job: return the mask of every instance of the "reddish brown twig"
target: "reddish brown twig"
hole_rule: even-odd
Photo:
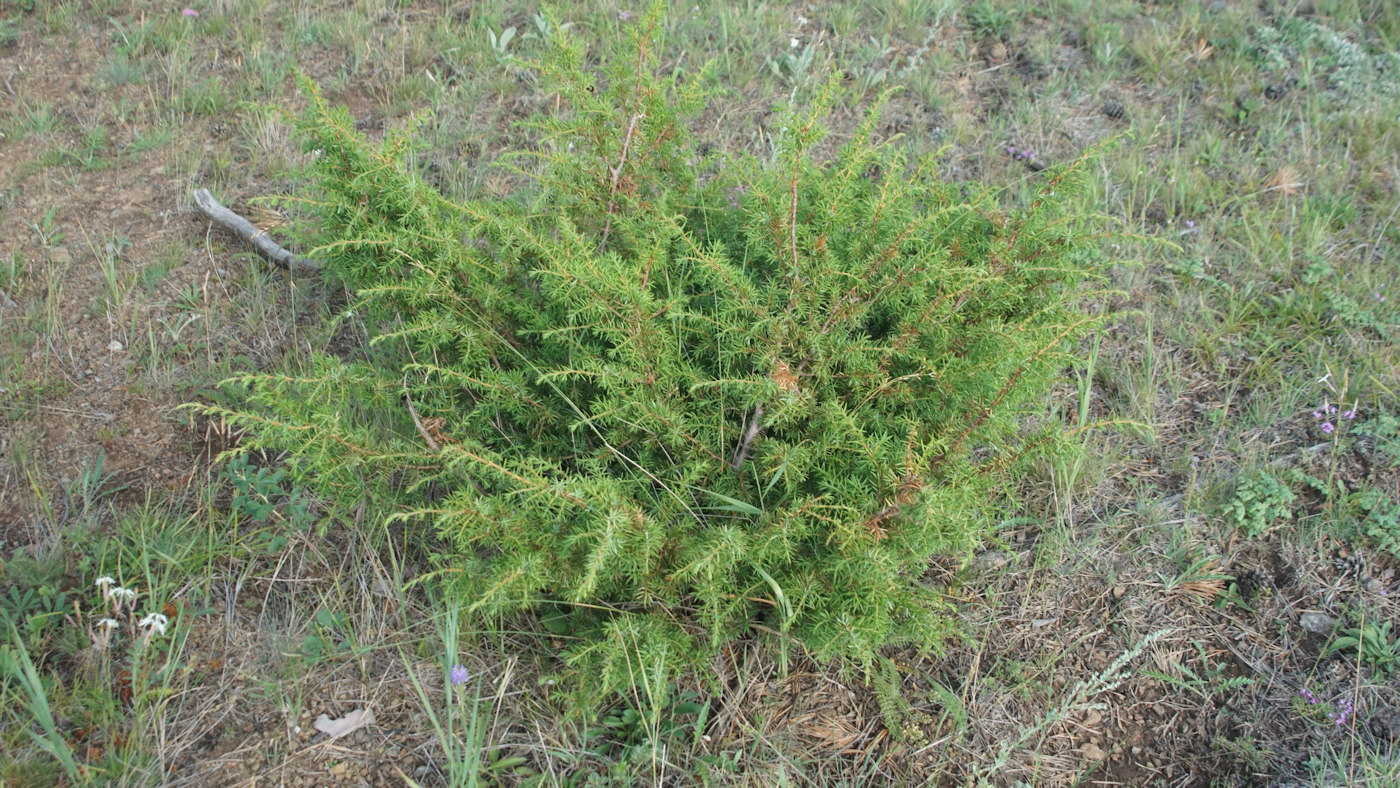
[[[621,173],[627,159],[634,132],[639,121],[646,116],[641,113],[636,113],[630,120],[619,162],[615,167],[610,168],[611,180],[607,217],[599,249],[605,247],[610,233],[612,218],[616,210],[616,194],[618,190]]]

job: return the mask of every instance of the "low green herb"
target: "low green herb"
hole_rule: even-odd
[[[1292,518],[1295,495],[1289,486],[1271,474],[1262,471],[1244,475],[1238,480],[1232,497],[1227,503],[1224,511],[1227,521],[1250,539],[1259,538],[1278,522]]]
[[[1385,674],[1391,674],[1400,664],[1400,641],[1392,635],[1394,621],[1384,621],[1379,623],[1367,622],[1357,627],[1349,628],[1329,646],[1328,653],[1343,651],[1354,651],[1360,661]]]

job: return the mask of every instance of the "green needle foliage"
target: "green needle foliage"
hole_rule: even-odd
[[[535,187],[513,202],[449,200],[403,166],[414,146],[408,131],[371,145],[315,91],[299,132],[316,153],[321,259],[354,293],[373,340],[367,358],[320,357],[306,377],[247,376],[245,405],[218,413],[249,429],[247,448],[283,449],[297,480],[375,523],[391,518],[430,523],[441,537],[440,573],[475,610],[496,616],[561,603],[592,611],[570,658],[598,692],[635,682],[641,664],[685,662],[757,627],[793,639],[820,658],[845,657],[869,669],[879,648],[896,641],[935,647],[953,631],[941,591],[920,581],[930,555],[966,553],[985,533],[1015,470],[1056,444],[1057,431],[1028,419],[1065,362],[1072,340],[1096,320],[1077,307],[1085,281],[1099,275],[1081,217],[1062,208],[1079,166],[1048,171],[1028,208],[1010,214],[935,177],[933,159],[914,162],[872,137],[876,113],[828,161],[817,158],[832,86],[805,111],[787,113],[769,158],[705,163],[686,121],[703,106],[706,76],[658,75],[658,11],[595,73],[563,32],[555,32],[538,75],[555,100],[535,124],[541,143],[515,160]]]

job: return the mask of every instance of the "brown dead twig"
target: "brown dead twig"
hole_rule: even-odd
[[[761,427],[761,421],[764,411],[763,405],[759,404],[755,409],[749,422],[744,436],[730,465],[731,469],[736,472],[740,470]]]
[[[322,266],[321,262],[298,256],[273,241],[266,233],[238,214],[223,205],[206,189],[200,188],[193,193],[195,206],[210,222],[224,230],[237,236],[252,247],[262,258],[284,270],[310,272],[319,270]]]
[[[407,377],[405,374],[403,385],[404,397],[414,424],[421,436],[424,438],[427,445],[432,452],[436,453],[441,451],[441,444],[434,438],[418,415],[410,396],[407,384]]]

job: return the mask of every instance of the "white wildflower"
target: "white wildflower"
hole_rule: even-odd
[[[139,626],[148,630],[148,634],[159,635],[164,635],[168,623],[168,619],[165,615],[157,613],[153,613],[148,615],[139,622]]]
[[[96,622],[97,632],[89,632],[92,641],[92,645],[94,649],[99,651],[106,650],[109,646],[118,624],[116,620],[109,618],[103,618]]]

